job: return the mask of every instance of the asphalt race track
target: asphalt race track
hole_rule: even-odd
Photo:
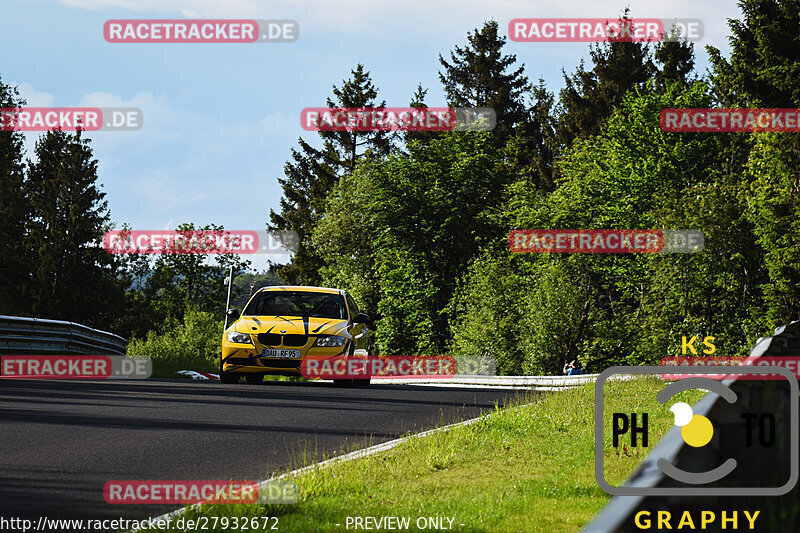
[[[0,388],[0,517],[94,518],[143,518],[168,512],[176,506],[132,505],[108,505],[103,498],[103,485],[110,480],[218,479],[263,480],[292,466],[303,450],[337,452],[344,446],[376,444],[402,435],[470,418],[512,398],[517,391],[486,388],[444,388],[380,384],[365,388],[339,388],[327,383],[269,382],[259,385],[225,385],[215,382],[176,380],[118,381],[1,380]]]

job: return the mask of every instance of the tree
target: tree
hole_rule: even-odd
[[[24,244],[24,238],[32,216],[30,204],[24,190],[23,136],[21,132],[0,129],[0,221],[0,248],[3,252],[0,261],[0,314],[27,314],[30,310],[30,303],[25,293],[30,284],[31,259]],[[18,108],[26,103],[20,98],[16,88],[4,84],[0,80],[0,108]]]
[[[467,34],[468,44],[464,48],[455,46],[455,51],[450,53],[450,63],[439,55],[439,60],[445,71],[438,74],[444,87],[448,105],[452,107],[487,107],[495,110],[497,124],[491,136],[496,147],[503,147],[511,135],[515,126],[527,118],[524,102],[524,94],[529,88],[528,78],[523,74],[524,65],[510,72],[516,62],[516,56],[512,54],[504,55],[502,50],[506,42],[506,37],[498,35],[498,23],[493,20],[484,23],[483,28]]]
[[[297,232],[299,237],[299,246],[290,264],[280,270],[280,274],[287,282],[317,285],[321,280],[319,270],[324,264],[311,239],[311,232],[321,217],[325,199],[341,175],[352,172],[358,163],[368,152],[377,156],[387,154],[391,149],[391,142],[385,132],[336,131],[319,132],[323,148],[316,148],[299,138],[300,151],[292,149],[292,160],[284,166],[285,178],[278,178],[283,191],[280,213],[270,211],[269,230],[289,230]],[[363,65],[357,64],[349,80],[344,80],[341,87],[332,86],[335,100],[327,98],[328,108],[341,107],[349,108],[384,107],[385,102],[376,105],[377,90],[372,83],[369,72],[365,71]]]
[[[800,106],[800,4],[800,0],[741,0],[737,3],[743,14],[743,20],[729,20],[731,33],[731,58],[727,61],[715,47],[707,46],[712,69],[712,81],[717,91],[718,99],[725,105],[761,106],[783,108]]]
[[[632,42],[628,39],[618,39],[600,44],[590,45],[590,54],[593,65],[590,71],[585,70],[583,60],[572,77],[563,72],[566,87],[560,91],[560,104],[562,111],[559,118],[558,137],[561,147],[568,147],[575,138],[584,138],[600,133],[602,125],[621,101],[627,92],[634,88],[643,88],[645,84],[656,72],[647,43]],[[631,23],[627,8],[619,20],[620,25]]]
[[[763,261],[769,273],[768,279],[762,279],[766,307],[765,312],[771,327],[783,325],[800,318],[800,177],[800,149],[797,142],[781,133],[756,134],[757,140],[748,162],[748,174],[753,180],[751,184],[743,186],[743,197],[748,201],[747,218],[753,225],[758,244],[764,252]]]
[[[325,266],[320,270],[323,285],[346,289],[356,300],[360,308],[370,315],[377,313],[380,300],[380,286],[375,258],[381,252],[376,241],[381,229],[377,223],[374,200],[376,191],[372,177],[384,163],[382,159],[363,161],[353,174],[343,176],[331,192],[326,203],[325,215],[314,229],[313,236],[314,245],[325,259]]]
[[[425,142],[429,141],[437,136],[439,132],[421,131],[408,131],[403,133],[403,138],[406,144],[408,144],[413,141]],[[423,88],[419,83],[409,104],[409,107],[420,109],[425,109],[428,107],[424,100],[429,90]]]
[[[685,87],[693,81],[691,75],[694,70],[694,47],[692,43],[675,38],[665,40],[656,44],[654,58],[660,66],[655,76],[655,85],[658,90],[663,92],[669,82],[675,82]]]
[[[234,277],[243,273],[249,266],[251,262],[241,259],[237,254],[223,253],[213,254],[214,261],[210,263],[207,255],[196,253],[165,253],[157,256],[152,274],[147,283],[145,293],[151,301],[156,302],[155,308],[163,324],[175,324],[183,321],[185,313],[190,308],[209,313],[220,319],[224,317],[227,294],[227,287],[223,280],[228,276],[229,267],[233,266]],[[215,235],[224,235],[225,231],[222,226],[212,224],[197,228],[191,223],[185,223],[178,226],[177,231],[184,234],[188,240],[195,231],[211,232]]]
[[[482,248],[504,242],[504,230],[496,212],[498,205],[502,205],[509,176],[500,164],[501,153],[494,147],[488,132],[448,132],[432,141],[408,145],[408,155],[398,154],[363,164],[354,174],[343,179],[333,193],[324,219],[315,232],[315,240],[325,252],[329,262],[324,275],[344,288],[354,287],[368,309],[376,305],[382,316],[376,337],[381,353],[444,353],[450,341],[449,306],[457,284]]]
[[[336,182],[337,176],[332,166],[326,163],[316,154],[316,150],[299,138],[301,150],[292,149],[292,161],[287,163],[284,168],[285,177],[278,180],[283,190],[283,196],[280,201],[281,212],[270,211],[269,230],[288,230],[297,232],[299,239],[298,247],[290,263],[282,268],[278,273],[289,283],[319,285],[319,269],[325,264],[310,240],[310,233],[320,219],[325,198]]]
[[[32,312],[39,317],[66,319],[101,326],[122,307],[122,291],[117,283],[114,258],[98,245],[109,226],[110,217],[104,195],[97,183],[97,164],[87,139],[82,138],[82,132],[79,128],[74,135],[58,130],[48,132],[37,142],[35,150],[36,162],[29,161],[25,185],[26,194],[29,199],[33,216],[25,245],[31,250],[36,261],[31,288]]]
[[[533,104],[527,111],[527,118],[516,126],[513,134],[505,148],[505,162],[509,170],[520,178],[517,185],[529,191],[542,192],[552,191],[554,187],[554,165],[557,147],[554,111],[554,95],[545,88],[544,81],[540,79],[539,84],[532,89]]]
[[[351,172],[356,168],[356,163],[370,151],[377,156],[388,154],[392,147],[390,139],[386,131],[320,131],[319,135],[323,141],[324,150],[316,154],[324,157],[327,163],[332,164],[338,175]],[[346,108],[385,107],[385,100],[376,105],[378,93],[371,80],[369,72],[365,71],[362,64],[358,64],[355,69],[351,71],[351,78],[343,81],[341,87],[332,86],[332,91],[335,99],[327,98],[327,107],[332,108],[341,107]]]
[[[752,225],[752,232],[757,241],[753,248],[764,254],[761,265],[768,275],[755,277],[763,292],[764,304],[763,313],[769,327],[782,325],[800,317],[800,266],[800,241],[798,224],[800,189],[797,177],[800,171],[800,142],[796,136],[784,133],[729,134],[732,157],[725,154],[725,171],[740,178],[739,194],[747,208],[743,218]],[[743,15],[742,20],[729,20],[731,55],[727,61],[716,48],[707,47],[713,68],[711,77],[717,99],[722,105],[779,108],[800,106],[800,33],[800,0],[743,0],[738,3]]]

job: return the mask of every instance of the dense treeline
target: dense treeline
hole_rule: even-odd
[[[392,138],[359,132],[321,133],[321,149],[303,140],[287,165],[280,213],[271,213],[272,227],[300,232],[301,249],[280,274],[292,282],[338,286],[352,291],[370,313],[381,313],[377,336],[381,353],[449,353],[494,356],[502,373],[552,373],[576,357],[594,371],[613,364],[650,364],[667,355],[680,355],[681,336],[715,337],[716,355],[740,355],[759,337],[800,314],[800,141],[791,133],[664,133],[659,126],[659,112],[665,108],[742,107],[800,107],[800,1],[743,0],[741,21],[730,21],[732,53],[729,59],[707,46],[713,69],[704,75],[694,71],[694,45],[679,40],[656,43],[609,42],[590,46],[591,65],[580,64],[557,96],[528,79],[492,20],[469,34],[466,45],[439,59],[441,81],[450,106],[494,107],[499,125],[493,132],[414,133]],[[517,228],[548,229],[701,229],[705,236],[705,250],[696,254],[511,254],[506,243],[509,230]],[[378,107],[378,91],[361,64],[327,102],[330,107]],[[426,89],[419,86],[409,105],[425,106]]]

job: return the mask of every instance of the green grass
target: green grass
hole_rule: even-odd
[[[290,505],[206,505],[186,511],[185,518],[277,515],[280,532],[344,531],[347,516],[411,516],[412,531],[417,517],[454,516],[453,529],[460,531],[518,531],[577,532],[608,502],[609,496],[599,489],[594,478],[594,383],[579,388],[540,395],[529,394],[519,399],[519,405],[496,410],[473,424],[419,438],[413,438],[388,451],[352,461],[338,463],[294,478],[301,487],[300,502]],[[606,420],[612,411],[649,412],[651,448],[672,425],[672,414],[654,398],[665,382],[654,378],[641,378],[630,381],[606,383],[605,395]],[[649,450],[612,450],[610,427],[606,427],[605,477],[615,486],[629,476]],[[673,400],[692,404],[703,394],[698,391],[687,391]],[[298,467],[324,458],[307,450],[296,461]]]

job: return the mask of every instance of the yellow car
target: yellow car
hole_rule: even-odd
[[[222,383],[238,383],[243,376],[248,383],[260,383],[265,375],[278,375],[301,376],[301,362],[305,356],[330,356],[343,355],[364,357],[370,354],[372,335],[370,317],[360,312],[351,296],[341,289],[304,286],[272,286],[260,289],[251,298],[240,315],[237,309],[228,310],[228,316],[236,320],[223,333],[219,375]],[[347,384],[368,385],[369,379],[347,380]]]

